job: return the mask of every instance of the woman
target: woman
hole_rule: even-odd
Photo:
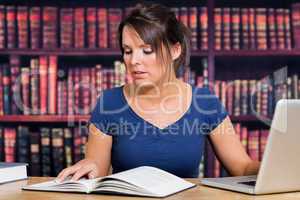
[[[119,87],[104,91],[100,97],[90,119],[89,132],[89,139],[87,145],[86,157],[74,165],[65,169],[56,177],[60,182],[70,175],[74,181],[84,176],[92,178],[108,175],[111,165],[114,173],[144,165],[154,166],[165,170],[182,177],[198,177],[198,168],[203,150],[205,139],[208,135],[219,158],[232,176],[256,174],[259,168],[259,162],[252,161],[247,154],[234,131],[232,124],[226,112],[216,97],[210,93],[208,89],[195,87],[183,82],[176,77],[176,72],[180,65],[188,65],[190,51],[189,44],[189,33],[186,27],[176,19],[175,14],[165,7],[157,4],[139,4],[132,11],[121,23],[119,27],[119,42],[127,72],[131,77],[132,83]]]

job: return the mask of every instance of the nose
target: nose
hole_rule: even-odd
[[[138,51],[133,51],[131,56],[131,60],[130,61],[131,65],[135,65],[140,64],[141,58],[141,56]]]

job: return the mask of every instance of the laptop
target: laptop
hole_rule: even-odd
[[[293,99],[285,100],[281,99],[276,105],[275,111],[270,130],[270,132],[261,164],[260,169],[257,176],[239,176],[233,177],[211,178],[205,178],[200,181],[204,185],[251,194],[263,194],[287,192],[296,191],[300,191],[300,100]]]

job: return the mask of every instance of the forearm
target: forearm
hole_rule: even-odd
[[[243,176],[244,175],[257,175],[260,167],[260,162],[258,161],[253,161],[249,163],[245,168]]]

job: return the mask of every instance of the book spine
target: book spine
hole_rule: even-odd
[[[18,48],[28,48],[28,40],[29,36],[28,29],[28,9],[26,6],[20,6],[18,7],[17,8],[17,22],[18,32],[17,30],[18,36]]]
[[[51,150],[51,138],[50,129],[48,128],[40,128],[41,140],[41,153],[40,151],[41,157],[41,168],[42,176],[52,176],[52,170],[51,172],[52,167]]]
[[[221,50],[222,46],[221,38],[222,32],[222,16],[221,12],[222,12],[221,8],[215,8],[214,11],[214,35],[215,41],[214,46],[215,50]]]
[[[4,5],[0,5],[0,49],[4,49],[6,46],[6,27],[5,29],[6,25],[5,14],[5,9]]]
[[[29,18],[30,26],[30,38],[31,48],[34,49],[38,49],[42,46],[40,45],[41,33],[41,11],[40,7],[34,7],[30,8],[30,14]]]
[[[189,10],[189,27],[191,31],[191,49],[193,50],[197,50],[198,48],[198,40],[197,42],[198,36],[198,30],[197,32],[198,25],[197,27],[198,21],[197,23],[198,18],[197,15],[198,17],[198,12],[197,7],[190,7]]]
[[[38,132],[31,132],[30,135],[30,171],[29,171],[31,176],[41,176],[41,167],[40,152],[41,154],[40,145],[40,141],[41,141],[40,137],[40,133]]]
[[[31,113],[35,115],[39,114],[39,96],[40,98],[39,91],[39,60],[37,59],[32,59],[30,62],[30,87],[31,91],[30,95],[31,99],[31,105],[32,111]]]
[[[75,30],[75,48],[84,48],[85,46],[85,39],[84,35],[85,31],[85,9],[83,8],[75,8],[74,11],[75,27],[74,32]]]
[[[73,8],[62,8],[60,11],[60,48],[64,48],[62,49],[69,48],[73,48],[74,40],[73,36],[74,30],[73,31],[74,23],[73,25],[74,20],[73,13]]]
[[[30,91],[29,93],[30,85],[30,69],[26,67],[27,68],[21,68],[21,78],[22,90],[23,108],[23,114],[25,115],[29,115],[31,114],[30,103]]]
[[[53,170],[54,176],[57,176],[59,172],[63,170],[64,166],[64,143],[63,139],[64,133],[62,128],[53,128],[52,131],[52,138],[51,136],[52,142],[52,147],[51,145],[52,150],[52,154]]]
[[[96,16],[96,8],[87,8],[87,36],[88,48],[96,48]]]
[[[7,31],[7,48],[16,48],[16,30],[16,11],[14,6],[6,6],[6,13]]]
[[[21,86],[20,73],[20,57],[15,55],[11,55],[9,59],[10,65],[10,72],[11,84],[10,82],[11,90],[11,95],[12,93],[11,100],[11,114],[19,114],[21,113],[21,109],[20,111],[22,100],[21,95],[21,91],[20,84]]]
[[[207,50],[208,48],[208,23],[207,8],[205,7],[200,7],[199,19],[200,25],[200,44],[201,50]]]
[[[55,56],[49,56],[49,60],[48,77],[48,98],[48,113],[51,114],[56,114],[57,112],[57,106],[56,108],[57,102],[57,72],[58,74],[57,57]]]
[[[30,143],[29,139],[30,135],[28,127],[22,126],[18,126],[17,137],[17,154],[16,152],[17,157],[16,161],[19,162],[25,163],[29,163],[30,151]]]
[[[98,8],[97,10],[97,14],[98,32],[98,47],[101,48],[108,48],[108,16],[107,9],[105,8]]]
[[[47,112],[47,108],[48,100],[47,102],[48,92],[48,57],[46,56],[40,56],[39,61],[39,66],[40,84],[39,88],[40,92],[40,114],[46,114]]]

